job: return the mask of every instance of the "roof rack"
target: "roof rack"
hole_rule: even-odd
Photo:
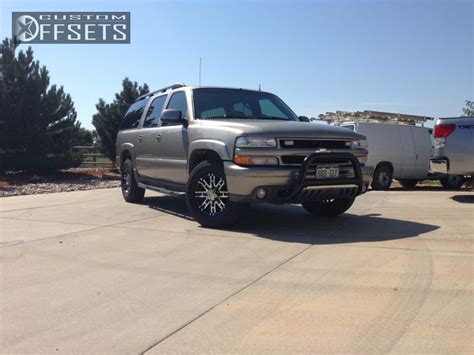
[[[352,122],[368,122],[389,123],[396,124],[415,125],[419,124],[423,125],[427,120],[434,120],[434,117],[425,116],[394,113],[366,110],[364,111],[351,112],[345,111],[328,112],[325,114],[319,114],[318,119],[326,121],[330,123],[337,122],[335,123]]]
[[[158,93],[162,93],[168,91],[168,90],[172,90],[187,86],[183,83],[178,83],[171,85],[148,93],[147,93],[138,97],[136,100],[137,101],[142,99],[153,95]]]

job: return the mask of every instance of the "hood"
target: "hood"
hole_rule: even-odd
[[[279,138],[313,138],[336,139],[344,139],[353,140],[364,139],[365,137],[346,128],[337,127],[320,123],[293,121],[242,119],[226,119],[224,120],[200,120],[202,127],[207,127],[215,129],[225,129],[228,133],[232,132],[236,135],[246,135],[261,136]]]

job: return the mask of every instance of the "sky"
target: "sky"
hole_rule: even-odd
[[[131,44],[32,44],[35,58],[48,68],[52,83],[64,86],[65,91],[70,93],[83,126],[89,128],[99,98],[111,101],[120,88],[124,76],[155,89],[179,82],[196,85],[199,79],[199,58],[202,57],[202,85],[211,85],[261,89],[277,94],[299,115],[313,116],[330,111],[343,110],[373,110],[441,117],[461,115],[465,100],[474,100],[474,0],[424,1],[381,1],[377,0],[327,1],[154,1],[148,0],[128,1],[44,1],[0,0],[0,30],[2,38],[11,37],[11,11],[131,11]],[[28,45],[22,44],[18,50],[26,49]]]

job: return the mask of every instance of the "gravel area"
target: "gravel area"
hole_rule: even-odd
[[[47,193],[64,192],[83,190],[87,190],[120,187],[120,181],[116,180],[110,180],[92,179],[90,180],[70,180],[48,183],[29,183],[29,184],[6,186],[0,187],[0,197],[24,195],[41,194]]]
[[[10,173],[4,176],[0,177],[0,197],[38,194],[98,189],[120,187],[120,177],[118,173],[112,169],[84,168],[75,168],[60,171],[49,175],[39,175],[24,173]]]

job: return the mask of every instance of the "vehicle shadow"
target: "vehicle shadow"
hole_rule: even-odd
[[[474,195],[454,195],[456,196],[452,196],[451,199],[457,202],[462,203],[466,203],[473,204],[474,202]]]
[[[441,192],[452,191],[458,191],[461,189],[447,189],[442,187],[434,186],[416,186],[411,188],[405,187],[400,187],[394,186],[396,187],[391,187],[389,191],[413,192],[428,191],[437,191]]]
[[[250,235],[273,240],[292,243],[325,244],[368,242],[374,242],[408,238],[415,237],[436,230],[439,226],[384,217],[378,214],[354,215],[349,212],[335,218],[313,217],[300,206],[296,205],[281,205],[258,204],[250,206],[247,212],[243,215],[237,225],[222,229],[227,232],[245,233]],[[193,220],[188,212],[184,198],[168,196],[147,197],[144,202],[151,208],[163,212],[188,220]]]

